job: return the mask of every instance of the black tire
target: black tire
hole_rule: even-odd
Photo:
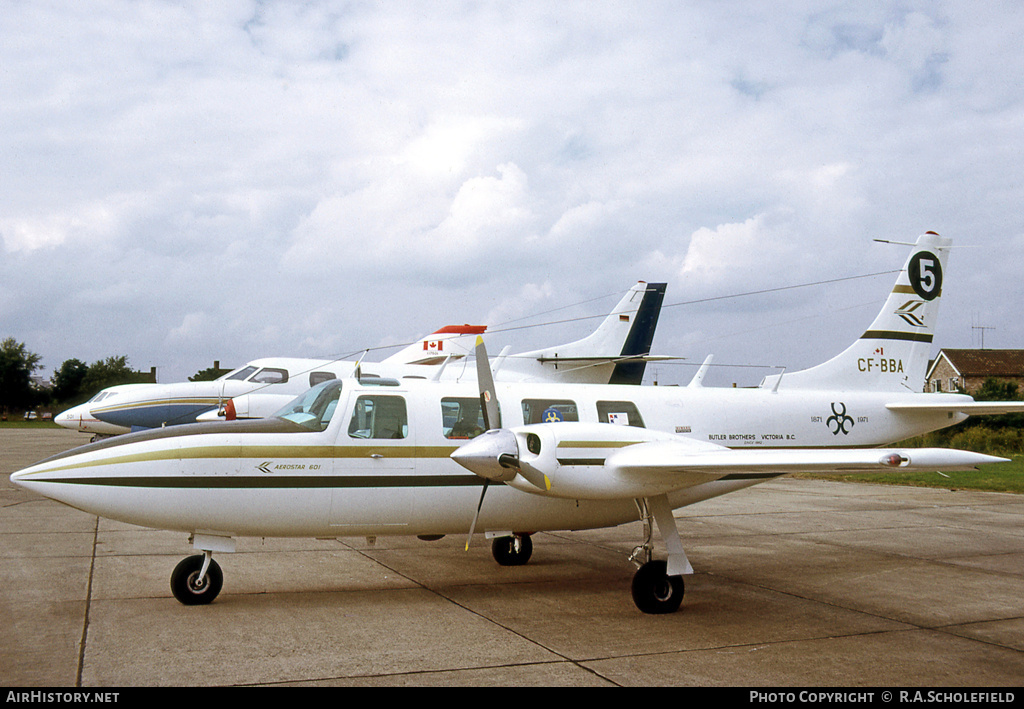
[[[210,564],[205,577],[201,583],[197,583],[204,561],[204,555],[195,555],[186,558],[177,565],[172,573],[170,583],[172,592],[175,598],[184,605],[202,605],[211,603],[217,596],[221,590],[223,582],[223,574],[217,562],[211,559]]]
[[[651,561],[641,566],[632,580],[632,594],[635,605],[643,612],[650,614],[665,614],[675,612],[680,606],[685,592],[685,588],[682,576],[667,576],[667,561]]]
[[[510,536],[495,538],[492,542],[492,555],[499,565],[506,566],[514,566],[525,565],[529,560],[532,554],[533,547],[531,538],[527,535]]]

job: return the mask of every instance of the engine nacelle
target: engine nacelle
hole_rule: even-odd
[[[632,446],[671,446],[676,453],[682,452],[704,453],[723,450],[721,446],[685,438],[672,434],[635,427],[569,422],[526,425],[510,429],[518,442],[519,466],[541,472],[551,480],[550,490],[541,491],[521,475],[514,476],[507,484],[521,491],[563,498],[595,500],[653,496],[680,489],[679,476],[639,475],[625,470],[616,464],[616,453]]]

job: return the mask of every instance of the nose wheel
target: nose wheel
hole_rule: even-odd
[[[217,596],[221,590],[223,582],[223,574],[218,564],[213,560],[210,551],[204,554],[191,556],[184,559],[177,565],[172,573],[170,581],[172,593],[177,600],[185,605],[203,605],[211,603]]]

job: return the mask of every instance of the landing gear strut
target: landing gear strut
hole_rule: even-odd
[[[187,557],[178,564],[172,573],[170,583],[172,592],[175,598],[184,605],[201,605],[208,604],[216,598],[223,586],[223,574],[218,564],[212,558],[212,553],[208,551],[203,554]]]
[[[629,559],[640,567],[634,576],[631,589],[634,602],[638,609],[647,614],[660,614],[676,612],[681,604],[685,591],[682,574],[692,574],[693,570],[682,547],[674,517],[666,496],[636,500],[644,526],[645,541],[634,550]],[[668,561],[653,560],[652,529],[651,521],[652,517],[656,523],[666,545],[668,553]]]

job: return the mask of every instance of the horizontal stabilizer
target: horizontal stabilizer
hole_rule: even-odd
[[[590,356],[566,357],[554,355],[537,357],[537,361],[543,363],[559,363],[587,365],[594,364],[612,364],[632,362],[651,362],[681,360],[686,358],[667,355],[631,355],[621,356],[617,355],[601,356]]]
[[[886,408],[897,413],[939,413],[943,412],[962,413],[968,415],[992,415],[1014,413],[1024,413],[1024,401],[967,401],[963,402],[919,402],[895,403],[887,404]]]

